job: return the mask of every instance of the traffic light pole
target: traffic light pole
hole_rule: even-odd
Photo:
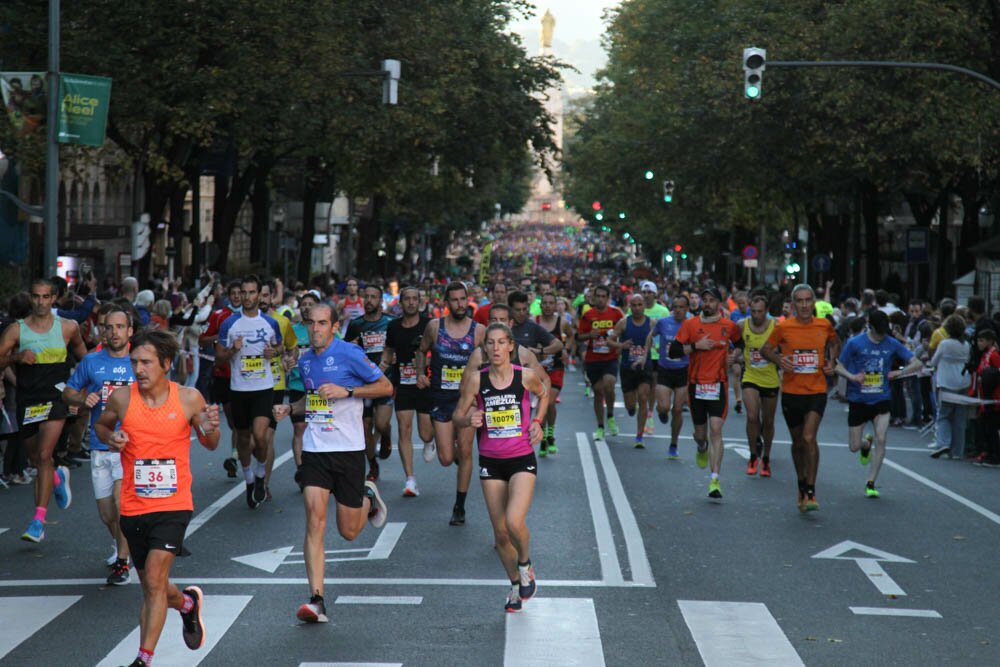
[[[960,73],[969,76],[1000,90],[1000,82],[978,72],[963,67],[941,63],[894,61],[793,61],[768,60],[765,67],[860,67],[917,69],[938,70]]]
[[[60,67],[59,59],[60,55],[60,0],[49,0],[47,94],[48,94],[46,175],[44,205],[44,266],[42,276],[47,277],[55,276],[58,251],[58,197],[59,175],[58,116],[61,101],[59,97]]]

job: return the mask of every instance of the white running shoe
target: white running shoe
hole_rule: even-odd
[[[423,458],[426,463],[432,463],[436,457],[436,443],[433,439],[430,443],[425,443],[423,450]]]
[[[405,486],[403,492],[404,497],[419,497],[419,491],[415,479],[410,479],[405,482]]]
[[[117,544],[113,542],[111,554],[106,558],[106,565],[109,567],[114,566],[116,562],[118,557]]]

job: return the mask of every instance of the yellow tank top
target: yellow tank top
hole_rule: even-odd
[[[766,330],[762,333],[754,333],[750,326],[750,318],[743,319],[744,361],[744,370],[742,378],[742,382],[756,385],[762,388],[776,388],[780,385],[777,367],[761,355],[760,351],[770,336],[775,326],[775,321],[769,318]]]

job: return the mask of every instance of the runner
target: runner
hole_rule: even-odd
[[[341,312],[341,324],[340,331],[345,331],[348,324],[353,320],[364,315],[364,309],[363,300],[359,293],[359,283],[356,278],[350,277],[346,281],[345,295],[342,300],[340,308]]]
[[[382,365],[388,326],[393,319],[382,312],[382,290],[379,286],[371,284],[362,289],[362,297],[364,312],[362,316],[351,321],[344,336],[344,340],[361,346],[370,361],[379,366],[383,373],[390,368],[388,364]],[[368,479],[378,482],[379,474],[378,458],[385,459],[391,455],[391,418],[393,411],[393,403],[392,396],[373,399],[365,399],[364,418],[366,442],[366,452],[369,468]],[[377,438],[383,440],[376,459],[375,444]]]
[[[318,291],[310,291],[303,294],[299,300],[299,314],[292,324],[298,344],[297,356],[298,358],[310,348],[308,331],[304,321],[308,316],[309,309],[320,302],[320,297]],[[291,420],[293,431],[292,449],[296,470],[294,479],[302,491],[300,470],[302,462],[303,437],[306,429],[305,414],[291,414]],[[288,370],[288,403],[292,404],[305,396],[305,389],[299,369],[297,364]]]
[[[776,323],[768,316],[766,296],[757,294],[750,301],[750,315],[742,320],[742,337],[744,341],[742,360],[742,394],[747,413],[746,432],[750,457],[746,471],[748,475],[756,475],[759,469],[761,477],[771,477],[770,454],[774,436],[774,420],[777,406],[780,383],[777,366],[762,356],[761,351],[774,329]],[[737,301],[741,298],[742,293],[737,293]]]
[[[423,444],[423,459],[429,464],[435,456],[434,429],[430,416],[431,406],[429,390],[418,388],[414,356],[418,351],[429,319],[419,313],[420,298],[418,289],[409,285],[400,291],[402,317],[389,323],[381,363],[382,368],[392,368],[391,378],[395,388],[394,402],[398,429],[400,457],[406,479],[403,491],[404,497],[418,497],[419,491],[414,473],[412,436],[414,411],[416,413],[418,432]]]
[[[283,403],[287,389],[287,370],[293,367],[297,359],[298,349],[298,339],[289,319],[275,309],[281,303],[274,300],[279,297],[278,284],[274,279],[264,282],[261,289],[260,304],[260,311],[263,315],[272,317],[278,324],[281,337],[281,346],[270,360],[273,383],[273,404]],[[266,437],[267,441],[267,456],[265,476],[265,501],[271,501],[270,481],[275,458],[274,436],[277,425],[272,413],[269,417]]]
[[[218,309],[211,314],[205,332],[199,336],[199,342],[212,348],[213,352],[212,356],[213,362],[209,392],[209,401],[222,407],[224,416],[231,433],[231,452],[229,457],[224,460],[223,464],[229,478],[236,479],[238,466],[237,433],[233,422],[231,396],[231,375],[230,364],[222,361],[215,354],[215,346],[219,339],[218,335],[222,324],[230,317],[241,310],[241,284],[238,279],[229,282],[226,288],[229,305]]]
[[[69,469],[64,466],[54,467],[53,453],[61,435],[69,410],[61,395],[62,385],[69,377],[68,351],[79,361],[87,352],[78,323],[53,315],[56,296],[55,284],[46,279],[35,279],[30,286],[31,314],[7,327],[0,338],[0,369],[16,363],[16,411],[19,434],[37,472],[34,493],[35,514],[20,539],[37,543],[44,539],[47,508],[50,496],[55,495],[57,507],[67,509],[72,501]]]
[[[645,310],[645,315],[652,320],[655,327],[655,322],[670,315],[669,309],[658,300],[658,286],[652,281],[648,280],[640,283],[641,294],[644,300]],[[645,428],[645,434],[654,434],[653,416],[656,404],[656,391],[650,391],[649,395]],[[654,373],[660,357],[658,345],[647,345],[646,348],[649,352],[650,365]]]
[[[206,449],[215,450],[219,440],[219,411],[217,405],[207,405],[199,392],[193,388],[182,387],[168,379],[171,364],[180,349],[175,337],[164,331],[139,332],[132,340],[130,354],[135,380],[129,389],[112,393],[95,427],[98,439],[120,453],[123,471],[120,526],[141,581],[144,598],[140,619],[139,652],[131,667],[146,667],[151,664],[166,618],[167,608],[177,609],[181,613],[183,638],[188,649],[197,650],[203,646],[206,632],[202,617],[204,597],[200,587],[190,585],[182,591],[168,580],[174,558],[182,553],[186,529],[193,513],[192,476],[190,463],[191,431],[195,430],[198,440]]]
[[[908,376],[917,372],[924,365],[906,346],[889,334],[889,316],[880,310],[872,310],[868,317],[868,330],[849,339],[844,345],[839,357],[836,372],[847,380],[849,443],[850,452],[859,452],[861,465],[871,465],[865,492],[868,498],[878,498],[880,494],[875,485],[885,454],[887,432],[889,427],[891,394],[889,382],[901,375]],[[868,421],[872,423],[874,431],[874,443],[863,439],[865,425]],[[901,370],[893,370],[897,357],[908,364]]]
[[[684,321],[692,317],[687,313],[690,303],[688,297],[682,294],[678,294],[673,298],[670,316],[657,320],[651,332],[651,339],[647,346],[651,348],[652,336],[656,336],[659,359],[656,368],[656,386],[655,390],[658,418],[661,423],[667,424],[672,414],[670,442],[668,453],[668,459],[679,460],[678,441],[683,422],[683,409],[688,401],[688,385],[689,357],[684,355],[677,359],[669,358],[669,349]]]
[[[827,402],[827,376],[832,374],[841,346],[832,324],[827,319],[814,317],[815,298],[812,288],[806,284],[799,284],[792,289],[794,315],[780,322],[774,329],[761,351],[762,356],[774,363],[783,371],[781,404],[783,415],[792,437],[791,449],[798,480],[797,506],[801,512],[816,511],[819,507],[815,491],[819,460],[817,433]]]
[[[129,342],[133,329],[130,317],[123,308],[114,304],[103,304],[98,311],[98,320],[101,333],[102,349],[88,354],[77,366],[62,393],[63,400],[70,406],[87,406],[90,410],[91,478],[100,518],[107,528],[115,544],[115,558],[106,582],[110,585],[124,585],[130,583],[129,554],[128,545],[119,527],[121,482],[123,473],[120,452],[111,450],[100,440],[94,427],[111,395],[117,389],[130,386],[134,379],[129,353]]]
[[[492,305],[497,303],[508,304],[508,290],[506,284],[502,281],[496,281],[490,293],[490,302],[477,308],[473,318],[476,322],[484,327],[488,326],[489,320],[489,316]]]
[[[544,416],[544,436],[539,452],[540,456],[544,457],[550,454],[556,454],[558,450],[555,439],[555,428],[559,395],[563,388],[566,360],[571,357],[566,348],[558,353],[544,356],[540,362],[548,375],[551,383],[551,396],[548,409]],[[536,322],[565,344],[574,340],[574,330],[569,320],[558,312],[558,302],[554,294],[548,293],[541,298],[541,314],[536,318]]]
[[[274,416],[279,422],[290,414],[305,414],[307,425],[303,446],[301,473],[306,521],[304,557],[311,596],[309,602],[298,607],[297,618],[308,623],[327,622],[324,594],[325,547],[324,540],[330,494],[336,498],[336,521],[339,534],[351,542],[360,534],[367,520],[375,528],[383,527],[387,517],[387,509],[374,482],[365,478],[365,438],[363,422],[363,399],[390,396],[392,384],[357,346],[335,338],[339,324],[334,307],[321,303],[310,307],[306,320],[311,348],[299,358],[298,365],[308,395],[291,404],[274,405]]]
[[[432,417],[439,461],[445,468],[457,461],[456,499],[449,525],[458,526],[465,524],[465,502],[471,480],[473,429],[456,427],[451,420],[459,397],[462,376],[472,353],[482,342],[484,328],[466,316],[467,289],[463,283],[453,282],[445,287],[445,296],[449,310],[447,315],[429,322],[422,337],[419,350],[414,358],[418,389],[431,389]],[[427,352],[431,352],[430,377],[427,373]]]
[[[529,392],[537,396],[539,413],[545,414],[549,398],[545,385],[534,371],[510,363],[515,346],[512,331],[504,325],[495,322],[487,327],[486,340],[490,367],[472,375],[463,388],[452,421],[459,427],[472,427],[479,430],[479,474],[484,497],[493,528],[495,548],[511,583],[504,609],[508,612],[520,612],[523,602],[533,597],[537,589],[529,551],[530,534],[525,522],[533,497],[538,468],[532,446],[541,442],[543,434],[540,416],[530,420],[531,411]]]
[[[227,318],[220,327],[216,350],[217,362],[230,364],[231,394],[234,427],[237,434],[237,450],[246,485],[246,499],[249,509],[257,509],[266,499],[267,431],[272,414],[274,381],[270,359],[281,354],[280,345],[282,341],[279,325],[272,317],[260,313],[259,305],[262,283],[256,276],[247,276],[241,282],[241,311]],[[252,467],[251,454],[256,461]]]
[[[713,287],[701,291],[702,307],[700,315],[684,321],[671,347],[672,357],[677,358],[684,354],[689,355],[688,389],[691,415],[694,426],[694,438],[697,445],[696,462],[700,468],[710,465],[709,498],[722,499],[719,477],[724,452],[722,430],[727,414],[728,401],[727,370],[736,355],[728,356],[731,344],[742,344],[740,329],[721,313],[722,296],[718,289]]]
[[[635,416],[637,420],[637,427],[634,447],[640,449],[644,448],[643,438],[647,416],[649,397],[654,380],[647,347],[652,331],[652,322],[645,314],[645,303],[642,294],[634,294],[629,299],[630,315],[618,321],[609,337],[609,344],[612,348],[620,351],[620,367],[621,383],[625,406],[629,416]]]
[[[614,418],[615,384],[619,369],[618,353],[610,348],[607,335],[624,315],[617,307],[607,305],[611,294],[605,285],[598,285],[591,290],[592,307],[581,315],[577,339],[587,343],[584,359],[585,372],[593,390],[593,407],[597,423],[597,428],[593,436],[595,440],[605,440],[605,417],[607,420],[607,434],[613,436],[618,435],[618,428]]]
[[[739,324],[750,317],[749,299],[747,293],[743,290],[735,292],[730,300],[734,306],[728,316],[734,323]],[[735,401],[734,409],[737,414],[741,414],[743,409],[741,379],[740,369],[737,365],[733,365],[730,369],[730,373]]]

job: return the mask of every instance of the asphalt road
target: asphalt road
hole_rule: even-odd
[[[328,531],[327,602],[331,623],[306,627],[295,619],[295,610],[308,596],[301,553],[304,514],[287,455],[274,473],[272,501],[252,512],[221,466],[223,455],[194,448],[196,518],[185,544],[193,554],[177,561],[172,575],[177,583],[197,583],[205,590],[208,643],[197,653],[183,648],[176,614],[171,613],[153,665],[709,665],[1000,665],[1000,621],[996,615],[997,555],[1000,551],[1000,471],[928,458],[929,436],[893,428],[877,501],[864,497],[866,471],[846,448],[846,406],[831,401],[820,432],[822,458],[817,489],[821,510],[804,516],[797,511],[787,431],[779,419],[771,480],[745,475],[744,416],[729,413],[721,502],[707,498],[708,472],[695,467],[689,423],[685,425],[681,461],[667,461],[663,425],[642,451],[632,448],[633,421],[617,410],[623,436],[593,443],[594,420],[577,373],[569,373],[557,428],[559,455],[540,461],[539,483],[529,520],[539,592],[520,614],[504,614],[504,574],[492,548],[492,534],[476,481],[469,496],[467,526],[449,527],[454,471],[416,459],[420,498],[402,499],[403,474],[396,457],[382,463],[381,489],[389,504],[389,524],[381,530],[366,529],[353,544]],[[0,491],[0,665],[113,665],[130,663],[137,648],[139,586],[109,587],[103,582],[110,540],[99,523],[86,465],[73,472],[74,505],[64,512],[51,506],[45,541],[37,546],[17,539],[32,514],[30,486]],[[279,456],[289,451],[290,426],[282,423],[278,435]]]

